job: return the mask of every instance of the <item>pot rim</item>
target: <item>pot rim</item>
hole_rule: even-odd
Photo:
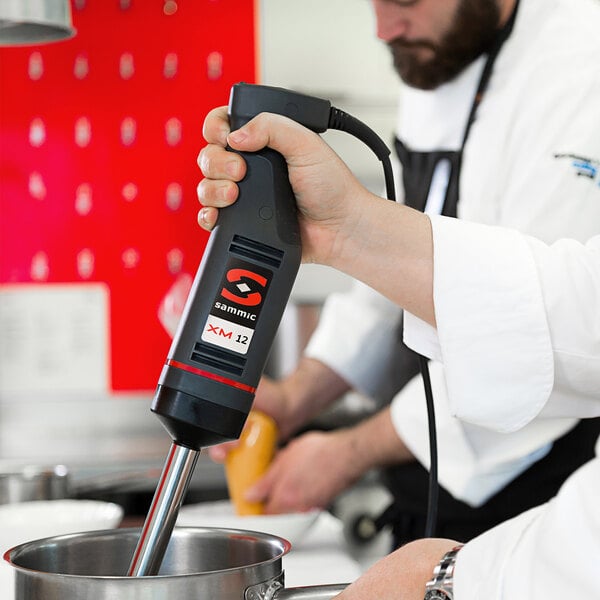
[[[129,580],[133,581],[140,578],[123,575],[80,575],[65,573],[59,573],[24,567],[13,562],[11,556],[14,552],[25,551],[30,547],[50,542],[54,543],[78,538],[114,536],[117,532],[141,534],[141,528],[121,528],[113,529],[87,531],[48,537],[23,543],[6,550],[3,555],[4,562],[17,571],[32,574],[37,573],[42,574],[46,577],[59,578],[111,580],[120,581]],[[202,571],[194,573],[170,574],[147,576],[142,578],[162,579],[167,578],[181,578],[196,577],[200,575],[205,575],[226,573],[254,567],[261,565],[268,565],[281,560],[291,549],[291,543],[287,540],[278,536],[262,532],[241,529],[189,526],[180,527],[176,526],[174,532],[192,533],[197,532],[221,532],[232,538],[239,537],[245,539],[251,538],[256,541],[280,542],[281,550],[277,555],[265,560],[234,567],[209,571]]]
[[[60,462],[55,464],[27,464],[19,466],[17,465],[0,467],[0,479],[11,478],[17,477],[27,481],[32,480],[37,478],[50,477],[61,479],[70,478],[70,473],[69,468]]]

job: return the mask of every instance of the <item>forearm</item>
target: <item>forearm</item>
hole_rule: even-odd
[[[415,460],[413,454],[398,436],[392,422],[390,408],[386,407],[376,414],[350,429],[343,430],[339,433],[346,438],[349,449],[348,455],[360,474],[366,473],[369,469]]]
[[[353,218],[346,221],[332,246],[333,252],[323,260],[331,266],[345,272],[372,287],[408,311],[430,324],[435,325],[433,301],[433,238],[429,218],[422,213],[380,198],[369,193],[360,193],[359,208],[353,212]]]
[[[285,413],[281,419],[282,425],[281,435],[284,439],[288,437],[312,419],[350,389],[349,384],[334,371],[318,360],[302,357],[295,371],[280,382],[285,399]]]

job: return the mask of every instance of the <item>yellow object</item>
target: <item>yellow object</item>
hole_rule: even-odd
[[[225,462],[225,471],[230,498],[238,515],[254,515],[263,513],[263,504],[259,502],[249,502],[244,499],[244,493],[252,485],[265,473],[274,456],[278,434],[276,423],[271,417],[259,411],[251,410],[237,446],[228,453]]]

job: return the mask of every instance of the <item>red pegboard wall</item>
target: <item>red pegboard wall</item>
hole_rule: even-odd
[[[0,283],[12,284],[82,282],[105,282],[110,290],[110,378],[113,391],[154,390],[171,339],[158,318],[159,306],[172,286],[195,272],[207,239],[196,223],[197,207],[196,187],[201,176],[195,162],[203,141],[201,133],[204,116],[210,108],[227,103],[230,86],[237,81],[255,82],[255,0],[72,0],[73,20],[78,35],[68,41],[46,45],[0,49]]]

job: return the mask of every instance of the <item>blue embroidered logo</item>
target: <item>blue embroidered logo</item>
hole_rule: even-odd
[[[555,154],[553,158],[562,159],[569,159],[574,170],[576,176],[587,178],[595,182],[600,188],[600,160],[592,159],[572,154]]]

